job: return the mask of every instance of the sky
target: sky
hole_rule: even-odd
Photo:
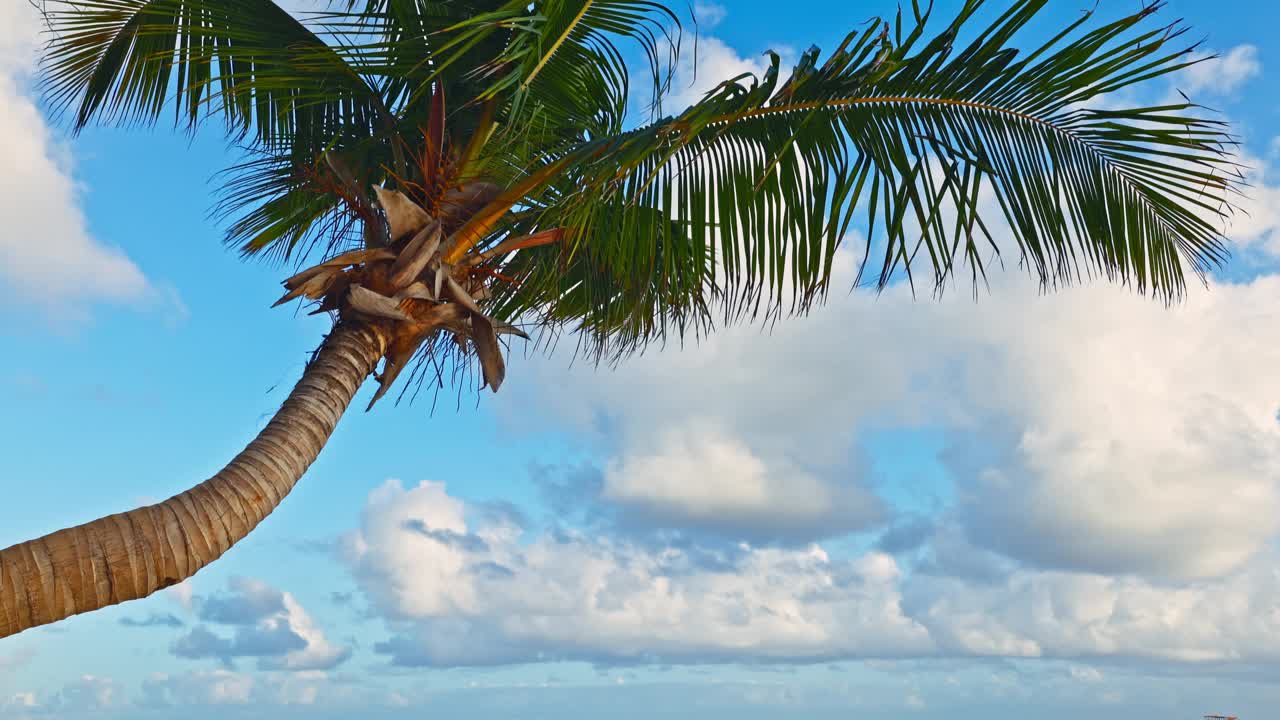
[[[503,391],[352,411],[295,492],[251,536],[193,579],[155,596],[0,640],[0,718],[415,718],[430,714],[484,718],[995,718],[1196,718],[1214,712],[1259,719],[1280,702],[1280,283],[1280,59],[1272,40],[1280,9],[1263,0],[1171,0],[1163,14],[1186,19],[1218,59],[1140,88],[1130,100],[1163,100],[1181,90],[1224,113],[1241,137],[1252,184],[1246,210],[1229,226],[1233,260],[1173,309],[1099,282],[1045,296],[1016,270],[996,275],[982,296],[911,297],[907,291],[835,293],[823,309],[773,328],[730,327],[697,344],[655,350],[608,371],[573,362],[569,353],[512,355]],[[0,3],[0,235],[0,546],[172,495],[215,472],[267,422],[328,324],[291,307],[269,310],[287,269],[242,260],[219,244],[223,228],[209,218],[215,175],[232,157],[219,135],[97,128],[72,138],[32,90],[40,26],[24,2]],[[699,55],[684,60],[676,103],[693,99],[719,79],[764,68],[763,50],[829,49],[867,17],[896,9],[889,0],[699,3]],[[1039,27],[1049,30],[1078,16],[1093,0],[1054,0]],[[1137,11],[1140,0],[1104,0],[1103,12]],[[836,284],[852,282],[853,258],[841,254]]]

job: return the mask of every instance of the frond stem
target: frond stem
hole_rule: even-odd
[[[559,38],[543,56],[530,74],[521,84],[521,90],[527,89],[532,82],[568,38],[594,3],[594,0],[586,0],[583,6]]]
[[[1071,130],[1039,117],[1000,106],[965,100],[903,96],[885,96],[881,97],[864,97],[822,101],[815,101],[759,108],[749,111],[722,115],[711,119],[706,123],[708,127],[792,112],[821,109],[836,109],[864,105],[899,103],[958,107],[987,111],[1039,125],[1082,145],[1102,161],[1107,168],[1114,172],[1134,191],[1144,198],[1144,202],[1150,202],[1148,195],[1123,168],[1117,167],[1107,154]],[[673,130],[681,129],[682,123],[676,122]],[[1167,225],[1168,220],[1157,218],[1161,223]]]
[[[928,98],[904,96],[887,96],[885,97],[866,97],[824,101],[816,101],[769,107],[738,113],[728,114],[713,118],[707,124],[712,125],[735,122],[778,114],[808,110],[837,108],[871,104],[890,103],[958,106],[968,108],[985,110],[1029,121],[1065,134],[1071,134],[1069,131],[1041,118],[998,106],[971,101],[940,98]]]

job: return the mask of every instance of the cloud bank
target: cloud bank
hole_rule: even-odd
[[[409,490],[392,480],[372,494],[360,529],[346,539],[346,558],[375,612],[386,619],[392,637],[374,647],[397,665],[416,667],[476,667],[579,660],[596,664],[809,663],[890,658],[996,657],[1269,663],[1280,659],[1280,570],[1271,551],[1218,579],[1183,582],[1020,567],[996,579],[909,571],[890,554],[874,551],[839,558],[817,545],[799,549],[741,545],[727,550],[642,546],[588,534],[553,532],[528,536],[509,525],[469,525],[467,507],[437,483],[425,482]]]

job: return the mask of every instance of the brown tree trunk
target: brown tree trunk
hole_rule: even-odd
[[[321,451],[347,406],[386,348],[386,336],[371,326],[340,324],[328,338],[274,418],[242,452],[212,478],[162,503],[103,518],[0,550],[0,638],[102,607],[144,597],[194,575],[244,537],[282,501]]]

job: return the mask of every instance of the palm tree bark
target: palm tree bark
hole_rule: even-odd
[[[353,397],[386,349],[387,337],[378,328],[364,324],[340,323],[326,340],[279,411],[257,437],[222,470],[208,480],[161,503],[109,516],[0,550],[0,638],[75,615],[146,596],[187,579],[227,551],[277,507],[317,457]]]

